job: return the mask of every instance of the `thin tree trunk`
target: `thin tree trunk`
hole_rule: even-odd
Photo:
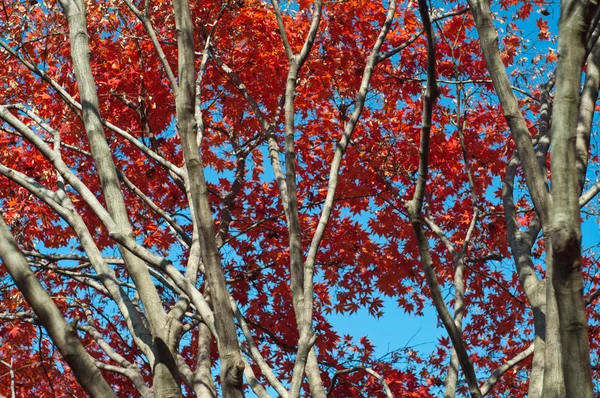
[[[459,365],[458,356],[455,349],[453,347],[451,351],[450,361],[448,367],[448,373],[444,381],[444,387],[445,389],[444,394],[444,398],[453,398],[455,397],[458,378]]]
[[[419,0],[419,10],[426,34],[428,47],[427,54],[427,84],[423,102],[422,118],[419,153],[419,163],[416,186],[412,199],[405,206],[411,220],[428,286],[431,292],[432,299],[440,317],[449,335],[468,383],[470,393],[473,398],[481,397],[474,368],[461,336],[455,325],[454,320],[444,301],[432,259],[428,239],[425,233],[422,218],[422,210],[426,189],[429,167],[429,147],[433,110],[438,94],[436,78],[435,38],[434,36],[426,0]]]
[[[464,296],[465,288],[464,281],[464,255],[461,254],[463,258],[455,259],[456,265],[454,275],[455,300],[454,315],[454,323],[458,333],[462,333],[462,323],[464,311]],[[458,378],[458,373],[459,363],[457,354],[455,349],[453,346],[450,362],[448,368],[448,373],[444,382],[445,386],[444,398],[453,398],[455,397]]]
[[[217,398],[217,393],[211,371],[210,345],[212,340],[212,336],[210,330],[203,322],[198,325],[198,348],[196,369],[194,373],[193,384],[193,388],[198,398]]]
[[[546,324],[547,320],[546,315],[547,311],[546,306],[546,291],[545,284],[549,282],[546,280],[538,285],[534,294],[534,299],[529,301],[537,304],[532,304],[534,321],[534,331],[535,335],[534,342],[534,351],[532,364],[532,368],[529,380],[528,398],[539,398],[543,397],[542,393],[543,387],[545,364],[546,334]]]

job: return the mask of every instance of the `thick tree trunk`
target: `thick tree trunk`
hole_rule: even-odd
[[[576,130],[581,72],[585,58],[586,36],[594,11],[589,3],[563,1],[561,5],[561,18],[559,24],[559,60],[557,74],[557,91],[554,102],[552,145],[552,201],[548,200],[544,175],[537,164],[528,130],[511,89],[507,74],[499,56],[497,37],[487,0],[469,0],[479,34],[484,55],[507,121],[515,139],[529,190],[546,237],[549,281],[546,285],[547,293],[545,364],[544,396],[561,396],[561,378],[552,369],[561,355],[566,396],[583,397],[591,396],[591,387],[587,325],[582,290],[582,277],[580,266],[579,186],[576,165]],[[554,341],[556,325],[560,343]],[[558,317],[554,316],[554,298]]]
[[[510,81],[500,55],[498,44],[498,35],[494,27],[491,9],[488,0],[469,0],[469,5],[472,11],[485,60],[506,120],[514,139],[526,179],[527,186],[539,218],[544,229],[549,225],[549,204],[545,175],[540,170],[527,124],[522,114],[518,103],[512,89]]]
[[[107,205],[108,211],[122,234],[128,237],[132,232],[111,151],[108,145],[101,120],[96,88],[89,60],[90,51],[85,13],[85,3],[81,0],[60,0],[68,21],[71,49],[71,56],[81,99],[84,125]],[[150,325],[153,342],[153,349],[155,358],[153,387],[156,398],[176,398],[181,396],[174,347],[167,343],[180,328],[165,312],[160,298],[145,263],[129,251],[119,246],[119,249],[143,303]]]
[[[547,262],[546,285],[546,303],[545,326],[545,343],[543,379],[543,388],[542,397],[547,398],[562,398],[566,397],[565,384],[562,369],[562,363],[563,361],[559,329],[559,321],[556,300],[553,287],[551,282],[552,278],[553,269],[550,262]]]
[[[229,296],[215,238],[215,231],[207,191],[202,160],[197,142],[196,122],[194,109],[195,99],[195,76],[193,26],[188,3],[184,0],[173,0],[178,37],[179,84],[176,95],[177,126],[181,137],[190,196],[190,200],[195,222],[200,232],[201,251],[214,310],[218,340],[218,347],[221,364],[221,380],[223,396],[229,398],[240,398],[244,396],[243,377],[244,363],[240,354],[235,324],[229,300]]]
[[[100,398],[116,398],[115,394],[100,372],[79,340],[75,329],[65,320],[57,307],[29,267],[26,259],[19,249],[3,219],[0,214],[0,257],[17,286],[36,314],[40,322],[48,332],[52,340],[73,372],[77,380],[90,396]]]
[[[592,389],[587,320],[583,295],[583,277],[581,271],[581,237],[579,203],[580,189],[578,179],[576,156],[576,145],[580,82],[583,66],[586,56],[586,36],[594,12],[592,7],[578,1],[568,0],[561,3],[561,15],[559,26],[557,85],[552,122],[553,130],[551,161],[553,198],[551,226],[551,253],[547,253],[547,258],[551,259],[552,267],[551,285],[554,290],[558,312],[560,341],[563,360],[562,365],[567,397],[592,397]]]

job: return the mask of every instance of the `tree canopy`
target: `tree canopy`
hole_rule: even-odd
[[[598,150],[594,117],[600,81],[600,9],[594,1],[469,1],[261,0],[144,0],[4,0],[0,14],[0,260],[0,394],[6,396],[181,397],[429,397],[592,397],[598,385],[600,330],[597,238]],[[434,307],[443,336],[429,353],[400,341],[384,356],[377,354],[372,338],[336,330],[329,316],[366,310],[374,317],[396,318],[399,329],[426,310]]]

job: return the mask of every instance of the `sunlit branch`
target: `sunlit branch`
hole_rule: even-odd
[[[352,373],[360,370],[364,371],[381,382],[385,393],[388,398],[392,398],[394,397],[389,386],[384,377],[375,371],[371,368],[363,365],[358,365],[351,368],[337,370],[333,376],[331,380],[331,384],[328,391],[327,396],[332,394],[336,384],[338,378],[343,375]]]
[[[94,364],[92,359],[85,349],[60,312],[58,308],[29,267],[26,259],[21,252],[4,221],[3,216],[0,214],[0,256],[6,268],[29,304],[33,309],[40,322],[48,332],[59,349],[64,359],[68,363],[82,387],[93,397],[116,397],[115,393]]]
[[[27,256],[47,260],[51,262],[55,262],[63,260],[67,260],[80,261],[90,263],[90,259],[88,257],[79,255],[71,254],[50,254],[42,253],[34,251],[23,250],[23,253]],[[121,258],[113,257],[104,257],[105,261],[110,264],[123,264],[123,260]],[[65,268],[64,266],[63,269],[77,270],[78,269],[87,267],[90,265],[85,264],[81,266],[71,267]]]
[[[401,45],[397,47],[378,57],[378,62],[381,62],[397,54],[406,48],[413,43],[426,32],[424,28],[412,36],[405,42]],[[447,13],[436,17],[432,19],[432,22],[436,22],[444,19],[463,14],[469,11],[469,7],[465,7],[456,11]]]
[[[534,350],[534,344],[531,344],[528,348],[506,362],[492,372],[488,379],[481,387],[481,391],[482,395],[487,395],[492,389],[505,372],[509,370],[533,354]]]
[[[16,398],[15,381],[15,370],[13,366],[13,360],[12,357],[10,363],[7,362],[3,360],[0,360],[0,363],[4,365],[9,369],[9,373],[11,382],[10,381],[11,398]]]
[[[39,321],[34,313],[29,311],[23,312],[10,312],[0,313],[0,320],[11,321],[16,320],[20,320],[29,323],[39,325]]]
[[[272,0],[273,7],[276,17],[279,33],[281,37],[284,48],[288,61],[291,61],[294,56],[294,54],[289,42],[283,21],[282,15],[278,0]]]
[[[138,244],[131,236],[121,233],[116,227],[115,222],[87,186],[80,181],[62,161],[56,157],[51,149],[25,125],[7,111],[4,107],[0,106],[0,117],[11,124],[31,142],[53,165],[63,177],[81,196],[99,218],[107,229],[111,237],[127,248],[130,252],[168,274],[183,291],[191,298],[213,333],[217,335],[214,326],[214,317],[204,298],[192,284],[169,262]]]
[[[124,172],[117,170],[117,172],[122,182],[152,210],[169,224],[178,234],[188,246],[191,246],[192,240],[189,236],[177,222],[165,211],[156,204],[151,198],[146,195],[132,182],[126,176]]]
[[[93,319],[91,311],[87,308],[84,307],[84,311],[86,316],[87,324],[82,324],[78,325],[78,329],[82,330],[91,336],[96,343],[106,354],[111,360],[118,364],[118,366],[110,365],[105,364],[99,361],[95,363],[102,369],[111,371],[115,371],[125,376],[131,380],[140,394],[145,398],[149,398],[153,396],[152,392],[145,382],[139,369],[137,366],[128,361],[122,356],[107,342],[93,325]],[[106,367],[108,365],[110,369]]]
[[[144,14],[135,6],[131,0],[124,0],[127,6],[141,22],[149,36],[169,81],[174,96],[177,91],[177,81],[155,32],[150,18],[148,5],[145,6]]]
[[[600,43],[596,42],[587,58],[585,79],[579,105],[576,133],[576,160],[579,186],[581,191],[583,191],[588,163],[590,140],[593,122],[600,85]],[[600,26],[596,30],[600,30]]]
[[[151,159],[153,160],[180,178],[183,178],[183,170],[170,162],[145,145],[139,140],[124,130],[109,122],[101,120],[102,124],[109,129],[130,142]],[[81,104],[72,97],[57,83],[36,67],[25,60],[19,55],[15,55],[21,62],[44,80],[50,83],[54,89],[63,94],[62,97],[71,105],[81,111]],[[2,108],[13,108],[18,109],[26,114],[38,123],[45,123],[32,110],[20,104],[5,104]],[[6,49],[5,44],[0,41],[0,46]]]
[[[517,147],[530,193],[544,230],[549,227],[549,218],[551,203],[545,181],[546,177],[539,168],[536,158],[530,133],[517,100],[513,93],[508,76],[500,55],[496,31],[492,19],[489,2],[485,0],[469,0],[469,5],[472,10],[487,66],[489,71],[505,117]]]
[[[533,241],[527,239],[528,235],[521,232],[517,220],[513,195],[516,172],[519,165],[519,158],[515,155],[509,160],[504,179],[502,195],[507,229],[508,233],[508,242],[511,247],[520,282],[529,300],[533,300],[534,291],[540,282],[529,254]]]
[[[257,379],[251,366],[246,359],[242,357],[244,365],[244,375],[254,393],[260,398],[269,398],[271,397]]]
[[[148,350],[149,345],[145,338],[146,334],[144,324],[136,310],[125,293],[121,290],[113,271],[110,269],[94,243],[87,227],[78,213],[71,211],[72,205],[66,198],[60,200],[58,194],[47,189],[39,184],[34,180],[14,170],[9,169],[0,164],[0,173],[11,179],[36,196],[50,207],[70,225],[76,232],[82,244],[90,257],[85,259],[93,264],[97,274],[103,276],[103,283],[111,293],[110,295],[117,305],[127,321],[128,326],[138,346],[152,362],[153,354]],[[48,146],[44,147],[53,154],[52,158],[57,162],[63,163]],[[36,142],[46,145],[38,138]],[[63,162],[64,169],[68,170]],[[66,260],[68,255],[63,255]],[[2,114],[2,108],[0,108],[0,114]],[[89,196],[94,197],[90,192]]]
[[[579,202],[580,207],[583,207],[589,203],[593,198],[597,196],[600,191],[600,182],[596,182],[593,186],[580,197]]]
[[[249,355],[255,362],[269,383],[282,398],[288,398],[288,392],[273,372],[272,368],[267,364],[255,343],[250,330],[242,314],[234,300],[230,299],[231,305],[237,320],[242,330],[245,340],[248,345]]]

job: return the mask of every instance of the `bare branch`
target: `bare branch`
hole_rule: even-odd
[[[351,368],[337,370],[331,380],[331,384],[327,396],[331,395],[335,387],[338,378],[342,375],[352,373],[360,370],[364,371],[375,378],[381,382],[385,393],[388,398],[393,398],[393,395],[389,386],[385,380],[383,376],[382,376],[371,368],[363,365],[358,365]]]
[[[534,344],[531,344],[528,348],[506,362],[492,372],[488,379],[481,387],[481,392],[483,396],[487,395],[492,389],[505,372],[509,370],[533,354],[534,350]]]
[[[50,297],[28,266],[26,259],[20,251],[1,215],[0,216],[0,257],[10,274],[30,305],[34,310],[40,322],[48,332],[64,358],[71,368],[82,387],[93,397],[116,397],[114,392],[97,368],[83,346]]]

